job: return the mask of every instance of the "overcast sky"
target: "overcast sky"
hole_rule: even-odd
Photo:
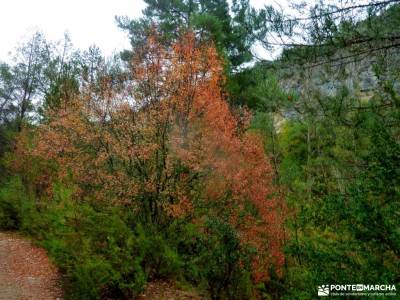
[[[114,16],[119,15],[126,15],[132,18],[139,17],[146,4],[141,0],[2,0],[0,14],[0,60],[9,60],[9,52],[14,50],[20,40],[26,39],[36,31],[42,31],[48,40],[61,40],[65,32],[69,33],[75,47],[83,49],[87,49],[91,45],[95,44],[100,47],[104,54],[109,55],[114,51],[123,49],[129,46],[129,42],[126,34],[117,27]],[[251,0],[251,4],[260,9],[269,0]]]
[[[2,0],[0,12],[0,60],[6,59],[8,52],[13,50],[21,39],[30,35],[36,31],[42,31],[48,40],[58,40],[62,39],[65,32],[69,33],[75,47],[85,49],[94,44],[100,47],[104,54],[110,54],[115,50],[120,50],[129,45],[128,39],[125,33],[120,30],[117,26],[114,17],[117,15],[126,15],[132,17],[138,17],[145,6],[144,2],[140,0]]]

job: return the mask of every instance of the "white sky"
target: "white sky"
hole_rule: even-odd
[[[145,4],[142,0],[1,0],[0,19],[0,60],[10,60],[10,54],[16,47],[19,41],[25,39],[31,35],[36,31],[42,31],[45,35],[46,39],[54,41],[61,40],[65,32],[69,33],[74,46],[81,49],[86,49],[91,45],[96,44],[102,50],[103,54],[109,55],[116,51],[129,47],[129,41],[125,33],[117,27],[114,17],[117,15],[126,15],[131,18],[135,18],[140,16]],[[257,8],[261,8],[266,3],[272,1],[264,0],[251,0],[251,4]]]
[[[110,54],[115,50],[121,50],[129,46],[129,41],[125,33],[117,27],[114,16],[119,15],[126,15],[132,18],[140,16],[145,4],[142,0],[23,0],[2,0],[0,12],[0,60],[4,60],[8,58],[8,52],[13,51],[20,40],[29,36],[39,30],[45,34],[46,39],[51,40],[59,40],[63,38],[65,32],[69,32],[73,45],[78,48],[86,49],[91,45],[95,44],[100,47],[104,54]]]

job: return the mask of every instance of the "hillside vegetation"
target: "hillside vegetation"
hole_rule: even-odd
[[[65,295],[71,299],[135,299],[146,290],[156,296],[158,286],[173,295],[186,295],[201,299],[316,299],[318,286],[328,284],[400,284],[400,268],[400,6],[397,1],[349,2],[347,6],[337,6],[328,1],[298,8],[303,17],[288,16],[271,6],[256,10],[246,1],[181,0],[169,1],[145,0],[148,5],[140,19],[117,18],[119,26],[128,33],[132,46],[115,57],[104,58],[96,46],[84,51],[74,49],[67,36],[62,43],[48,42],[40,32],[22,43],[12,64],[0,63],[0,174],[0,229],[18,231],[29,236],[45,249],[63,274]],[[281,55],[273,61],[259,61],[253,51],[255,43],[268,51],[281,46]]]

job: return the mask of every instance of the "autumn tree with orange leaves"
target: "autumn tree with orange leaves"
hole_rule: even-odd
[[[254,281],[269,280],[269,270],[274,269],[277,274],[281,274],[284,261],[282,246],[285,238],[283,227],[285,205],[272,183],[273,171],[264,150],[262,138],[256,133],[245,131],[251,115],[245,110],[232,112],[226,101],[221,86],[224,82],[222,63],[214,47],[198,45],[193,34],[188,33],[169,49],[160,45],[156,33],[135,57],[124,89],[115,89],[111,79],[104,75],[100,89],[87,88],[79,96],[48,112],[48,123],[40,125],[32,147],[27,147],[22,135],[18,149],[19,156],[30,160],[34,157],[47,161],[55,161],[57,166],[51,176],[47,174],[39,179],[41,186],[50,186],[55,179],[73,181],[76,187],[75,198],[84,200],[123,206],[140,216],[143,222],[166,224],[172,219],[183,219],[201,225],[207,215],[217,216],[229,222],[235,229],[242,244],[251,246],[257,251],[252,260]],[[17,166],[27,166],[22,158]]]

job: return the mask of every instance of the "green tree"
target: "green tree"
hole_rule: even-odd
[[[263,36],[262,17],[255,9],[251,7],[248,0],[233,0],[230,8],[228,1],[224,1],[208,0],[204,1],[194,0],[177,0],[173,1],[157,0],[146,0],[147,6],[143,13],[144,17],[137,20],[131,20],[126,17],[116,17],[120,27],[128,32],[130,37],[133,48],[140,47],[146,41],[146,37],[150,34],[153,27],[156,27],[165,43],[170,44],[175,41],[181,32],[189,29],[194,31],[198,39],[202,41],[213,41],[221,54],[227,58],[227,62],[234,68],[252,59],[251,48],[255,40],[255,31],[259,36]],[[122,56],[128,59],[131,55],[127,50]]]
[[[265,16],[265,26],[269,29],[267,34],[257,40],[268,50],[283,50],[281,57],[286,62],[286,66],[294,62],[306,67],[335,62],[344,64],[352,62],[362,56],[368,55],[386,49],[394,49],[399,48],[399,15],[400,11],[399,0],[374,0],[368,1],[352,0],[341,2],[325,0],[327,1],[311,1],[301,4],[296,1],[290,1],[289,5],[293,8],[291,14],[272,5],[266,5],[262,11]]]

